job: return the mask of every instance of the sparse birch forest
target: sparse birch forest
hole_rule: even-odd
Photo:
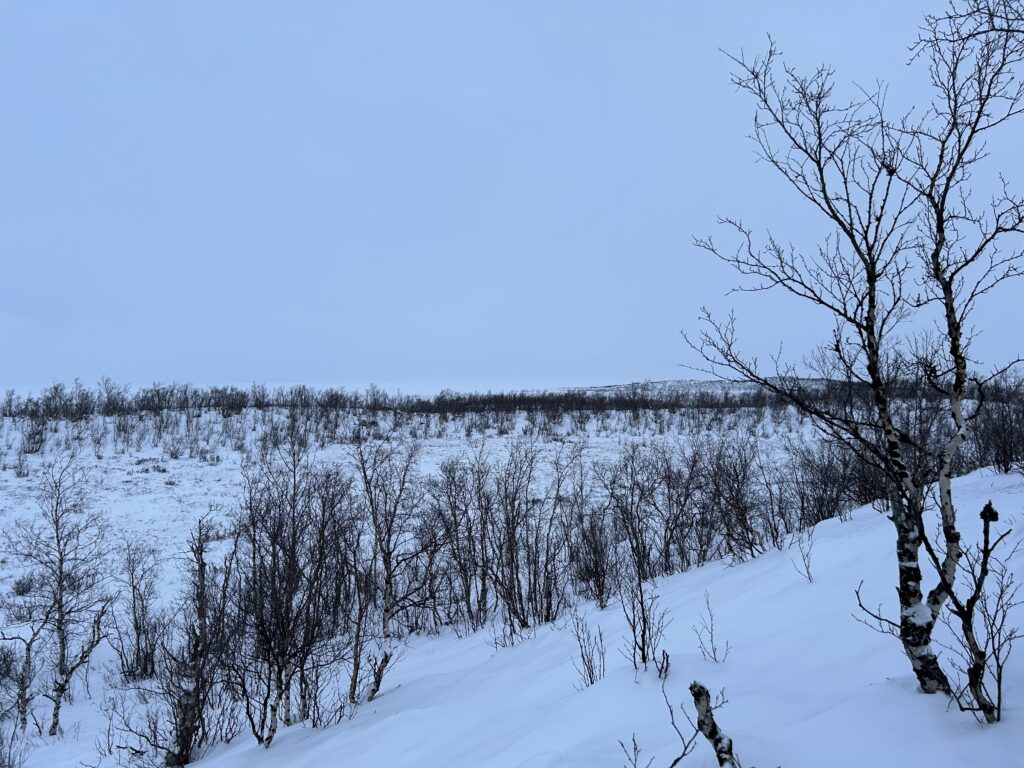
[[[0,768],[313,765],[732,766],[819,765],[1024,766],[1024,664],[1018,644],[1024,632],[1024,373],[1012,355],[982,370],[973,357],[978,310],[1000,292],[1020,296],[1024,271],[1024,200],[1001,174],[1006,138],[1024,134],[1024,5],[1018,0],[953,0],[909,30],[907,60],[920,81],[914,105],[892,105],[885,83],[853,88],[827,65],[805,70],[785,58],[783,31],[759,53],[729,52],[734,86],[752,110],[756,157],[781,178],[822,239],[805,251],[752,212],[725,212],[713,234],[695,239],[696,258],[716,258],[736,271],[737,291],[778,293],[780,302],[814,306],[828,322],[818,348],[801,358],[758,359],[746,352],[743,320],[706,310],[687,327],[681,345],[705,379],[545,391],[445,392],[429,397],[323,388],[58,383],[35,393],[8,390],[0,406]]]

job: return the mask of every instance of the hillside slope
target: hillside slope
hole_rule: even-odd
[[[686,688],[693,678],[727,693],[728,703],[718,714],[720,724],[734,738],[743,766],[830,767],[900,766],[1020,768],[1024,762],[1024,647],[1011,662],[1005,689],[1008,705],[1003,724],[987,729],[953,708],[943,698],[920,695],[897,642],[857,623],[854,590],[862,579],[866,603],[880,603],[891,616],[895,610],[892,524],[867,507],[847,521],[830,520],[817,527],[813,552],[813,583],[808,583],[793,567],[794,552],[775,552],[737,566],[715,564],[661,581],[657,592],[672,621],[662,645],[673,661],[666,691],[676,708],[691,711]],[[349,722],[321,731],[292,726],[266,751],[244,736],[198,763],[205,768],[319,768],[323,766],[622,766],[625,760],[617,740],[628,742],[634,732],[643,751],[640,764],[667,765],[678,751],[655,671],[637,673],[619,651],[626,625],[614,604],[602,611],[582,606],[592,627],[601,626],[608,648],[606,678],[586,690],[576,691],[575,642],[567,627],[545,627],[512,648],[494,648],[486,631],[465,639],[451,636],[414,638],[376,701],[360,708]],[[957,481],[959,506],[965,519],[991,498],[1009,525],[1024,523],[1024,478],[981,471]],[[704,607],[706,591],[714,608],[717,634],[732,647],[725,663],[708,663],[700,655],[692,627]],[[683,765],[712,767],[716,760],[703,741]],[[32,765],[53,765],[54,752],[39,750]],[[1024,555],[1011,563],[1018,581],[1024,579]],[[1016,623],[1024,623],[1024,611],[1017,610]]]

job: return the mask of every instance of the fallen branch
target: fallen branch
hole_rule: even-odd
[[[731,768],[742,768],[733,751],[733,742],[719,727],[714,717],[714,709],[709,692],[701,683],[694,681],[689,687],[697,714],[697,728],[705,737],[714,749],[720,767]]]

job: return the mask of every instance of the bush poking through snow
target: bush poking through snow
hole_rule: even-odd
[[[724,645],[720,645],[720,638],[716,635],[715,618],[709,592],[705,591],[704,596],[705,610],[700,614],[697,625],[693,625],[692,629],[698,641],[698,647],[705,660],[715,663],[725,663],[732,648],[726,639]]]
[[[622,654],[631,661],[635,670],[642,668],[646,672],[649,664],[656,659],[665,630],[670,622],[666,611],[659,607],[657,594],[653,592],[653,586],[642,581],[626,581],[621,585],[619,594],[621,606],[630,634],[626,639],[626,647]]]
[[[4,724],[0,729],[0,768],[22,768],[28,756],[28,749],[24,741],[24,737],[17,728]]]
[[[580,613],[574,613],[571,618],[570,630],[577,643],[579,651],[579,658],[573,662],[580,677],[580,682],[574,686],[578,691],[595,684],[603,678],[605,673],[606,650],[601,629],[597,627],[596,634],[592,632],[585,618]]]
[[[791,548],[796,547],[800,559],[790,558],[795,570],[809,583],[813,583],[812,559],[814,540],[814,527],[801,530],[792,536]]]
[[[991,524],[998,522],[998,514],[989,501],[980,513],[983,524],[982,542],[964,550],[960,568],[969,591],[966,599],[951,591],[948,609],[942,620],[951,629],[954,639],[951,665],[955,674],[953,696],[962,711],[973,713],[982,722],[993,723],[1001,721],[1003,704],[1003,672],[1016,640],[1022,636],[1020,628],[1009,623],[1010,612],[1022,602],[1017,595],[1019,586],[1007,566],[1007,560],[1014,556],[1020,544],[1005,554],[999,550],[1011,532],[1008,528],[994,537]]]

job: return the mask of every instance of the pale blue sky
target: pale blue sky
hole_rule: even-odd
[[[647,2],[596,0],[474,0],[326,2],[181,2],[0,0],[0,387],[38,388],[57,380],[113,378],[119,382],[272,383],[361,386],[371,382],[402,391],[580,385],[688,376],[677,364],[695,362],[678,331],[695,328],[699,305],[737,309],[752,351],[773,351],[782,338],[794,356],[809,349],[822,330],[812,317],[773,297],[725,298],[733,276],[690,245],[692,235],[711,231],[716,213],[740,214],[748,223],[806,236],[814,219],[754,156],[748,139],[752,105],[728,84],[729,63],[717,49],[761,49],[770,31],[796,63],[832,62],[843,81],[894,77],[896,92],[914,82],[905,50],[926,2]],[[978,342],[981,354],[999,354],[1009,341],[987,337]]]

